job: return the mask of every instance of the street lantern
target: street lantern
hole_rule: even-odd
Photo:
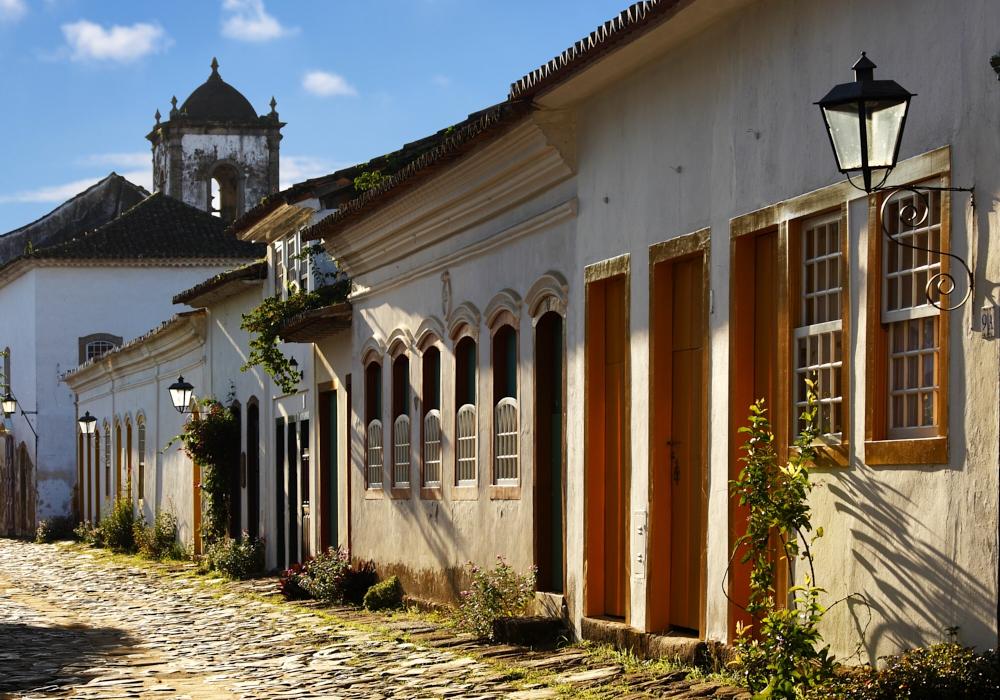
[[[187,412],[194,386],[184,380],[183,376],[180,376],[177,382],[169,386],[168,388],[173,406],[178,412],[183,413]]]
[[[9,390],[8,390],[0,403],[3,413],[8,416],[16,412],[17,403]]]
[[[97,419],[90,414],[88,410],[83,417],[79,418],[78,421],[82,434],[89,436],[93,435],[95,431],[97,423]]]
[[[896,164],[910,99],[915,96],[891,80],[874,80],[873,75],[876,65],[863,54],[854,65],[855,81],[838,85],[816,104],[820,106],[840,171],[850,177],[850,173],[861,171],[865,191],[870,193],[882,184]],[[871,173],[876,170],[885,170],[881,182],[873,188]]]

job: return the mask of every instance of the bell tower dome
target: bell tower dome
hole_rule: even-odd
[[[250,102],[235,88],[221,79],[218,61],[213,58],[211,75],[178,108],[176,96],[172,99],[169,120],[161,123],[159,110],[156,114],[156,124],[146,138],[151,141],[153,154],[153,188],[181,201],[214,214],[232,222],[265,196],[278,190],[280,129],[284,126],[275,110],[276,102],[272,96],[270,113],[258,116]]]

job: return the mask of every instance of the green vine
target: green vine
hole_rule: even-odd
[[[733,557],[745,548],[741,563],[751,565],[750,594],[746,610],[755,619],[752,625],[737,625],[737,666],[755,697],[793,699],[826,682],[833,676],[833,662],[828,646],[817,648],[823,641],[817,628],[826,610],[818,601],[825,589],[815,585],[814,556],[810,546],[823,533],[820,527],[810,539],[806,537],[812,530],[808,497],[812,487],[807,466],[817,457],[813,443],[819,434],[815,421],[817,411],[814,383],[808,380],[808,407],[801,417],[806,426],[795,441],[788,465],[779,467],[771,428],[762,399],[750,406],[750,426],[739,429],[750,437],[744,447],[747,455],[740,460],[745,464],[737,479],[730,482],[731,496],[748,509],[746,533],[736,541]],[[790,607],[776,600],[775,582],[779,557],[788,560],[791,579],[792,562],[800,558],[810,570],[802,576],[805,585],[793,585],[787,590],[794,598]]]
[[[382,171],[377,171],[363,172],[355,177],[353,185],[355,190],[360,193],[376,187],[386,179]]]
[[[206,517],[202,525],[202,535],[207,545],[222,540],[227,536],[230,515],[230,479],[238,464],[240,451],[233,446],[239,444],[241,427],[237,416],[230,407],[223,405],[215,399],[204,399],[198,404],[204,408],[190,417],[181,433],[166,444],[164,451],[175,442],[181,442],[187,455],[201,468],[201,492],[207,503]]]
[[[287,291],[287,300],[277,295],[265,298],[260,306],[243,315],[240,328],[254,334],[249,343],[250,351],[246,363],[240,368],[243,372],[260,365],[273,379],[284,394],[296,393],[296,388],[302,377],[302,373],[294,370],[277,345],[282,327],[298,314],[345,301],[351,288],[351,280],[335,272],[321,272],[313,265],[316,289],[311,293],[290,285]],[[321,244],[315,244],[292,258],[313,262],[316,256],[325,251]]]

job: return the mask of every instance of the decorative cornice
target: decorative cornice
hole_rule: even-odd
[[[99,268],[153,268],[234,267],[238,267],[253,262],[251,258],[146,258],[142,259],[23,259],[15,261],[0,271],[0,288],[34,268],[64,268],[68,267]]]

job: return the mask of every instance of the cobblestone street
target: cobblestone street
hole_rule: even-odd
[[[346,625],[304,607],[286,604],[254,594],[273,592],[274,578],[236,585],[194,575],[189,565],[157,570],[113,563],[102,556],[55,545],[39,545],[0,538],[0,698],[500,698],[546,698],[564,694],[548,684],[511,684],[528,670],[556,672],[553,685],[570,689],[604,688],[622,698],[622,690],[631,689],[630,697],[735,697],[739,689],[687,680],[683,670],[670,677],[625,677],[622,667],[594,660],[574,648],[539,654],[512,647],[478,645],[475,640],[418,620],[387,621],[377,632],[363,626],[375,617],[346,609],[330,610],[341,619],[355,617]],[[503,667],[462,655],[464,650],[503,661]]]

